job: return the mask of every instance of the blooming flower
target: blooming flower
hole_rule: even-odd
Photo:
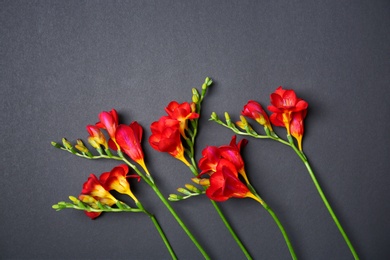
[[[131,191],[129,183],[126,178],[127,174],[129,170],[128,166],[124,164],[118,166],[113,168],[110,172],[106,172],[102,174],[99,178],[99,180],[103,187],[107,190],[114,190],[120,193],[125,194],[129,196],[136,202],[138,202],[138,200]]]
[[[277,126],[283,126],[287,129],[287,134],[290,135],[290,125],[292,118],[292,114],[296,112],[302,111],[307,109],[308,103],[302,99],[298,98],[293,90],[285,90],[280,85],[275,92],[271,94],[271,105],[267,107],[270,111],[274,113],[270,118],[272,123]]]
[[[186,138],[185,131],[187,129],[187,125],[188,119],[192,119],[199,118],[199,114],[197,114],[188,102],[184,102],[181,104],[175,101],[171,101],[168,105],[165,109],[165,110],[171,119],[175,119],[179,121],[179,127],[181,135],[185,138]]]
[[[114,141],[116,144],[115,137],[116,130],[118,126],[118,118],[117,111],[114,109],[112,109],[112,110],[108,112],[106,111],[101,112],[99,115],[99,117],[100,121],[96,123],[96,126],[103,129],[106,129],[112,141]]]
[[[80,200],[88,204],[92,207],[96,208],[97,202],[98,201],[104,205],[106,205],[110,206],[114,205],[117,201],[102,185],[94,174],[90,174],[90,176],[87,181],[83,184],[83,188],[80,196],[79,197]],[[92,217],[90,218],[95,218],[101,214],[95,214],[92,212],[87,213],[86,211],[87,216]],[[84,196],[84,195],[88,195],[89,197]],[[91,196],[94,200],[90,199]]]
[[[260,124],[267,127],[270,131],[273,131],[267,114],[259,103],[255,101],[251,100],[249,100],[247,104],[244,107],[241,113],[243,115],[252,119],[253,119]]]
[[[231,167],[222,166],[224,167],[213,173],[210,177],[210,185],[206,191],[206,195],[211,199],[215,201],[219,201],[221,202],[233,197],[237,198],[252,197],[254,196],[249,190],[246,185],[239,180],[237,172],[233,172]]]
[[[231,141],[229,145],[219,146],[221,147],[210,146],[206,147],[202,152],[202,157],[199,161],[199,167],[201,171],[200,175],[207,173],[211,174],[216,171],[218,166],[223,158],[232,163],[236,169],[236,171],[240,173],[248,184],[248,180],[245,171],[244,162],[240,153],[241,148],[247,143],[247,139],[243,139],[236,145],[236,136],[233,136]]]
[[[149,139],[149,144],[150,142],[151,147],[158,151],[162,152],[166,152],[176,158],[180,160],[188,166],[190,166],[189,162],[188,162],[184,156],[184,148],[181,141],[179,126],[179,121],[172,119],[167,116],[163,116],[158,121],[151,123],[151,130],[152,134]]]
[[[86,128],[90,136],[88,137],[88,141],[94,148],[99,149],[101,144],[102,145],[107,149],[108,147],[108,145],[105,137],[101,130],[97,126],[93,125],[87,125],[87,127]]]
[[[117,201],[102,185],[95,175],[94,174],[90,174],[90,176],[87,181],[83,184],[83,188],[81,194],[88,195],[92,196],[98,200],[102,203],[106,205],[110,205],[110,206],[116,203]]]
[[[220,152],[218,147],[212,146],[207,146],[206,148],[202,150],[202,157],[199,161],[199,168],[201,169],[201,173],[198,175],[202,175],[206,173],[212,173],[216,171],[216,168],[221,158]]]
[[[143,133],[143,128],[136,122],[132,122],[129,126],[121,124],[117,128],[115,136],[116,141],[119,146],[132,160],[136,162],[147,172],[148,171],[144,162],[144,154],[141,146],[141,142]]]

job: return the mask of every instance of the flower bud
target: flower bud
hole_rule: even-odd
[[[192,192],[199,193],[201,193],[201,190],[200,190],[194,186],[190,184],[185,184],[186,189],[187,189]]]
[[[191,193],[187,190],[183,188],[178,188],[177,191],[185,195],[191,195]]]
[[[72,144],[65,138],[62,138],[62,142],[65,148],[69,150],[73,148]]]
[[[62,146],[61,145],[57,143],[52,141],[51,144],[53,147],[58,148],[62,148]]]
[[[175,194],[170,194],[168,199],[171,201],[177,201],[183,199],[183,197],[179,195]]]
[[[229,116],[228,112],[225,112],[225,116],[226,122],[229,127],[230,127],[234,124],[231,122],[230,114]]]
[[[199,97],[200,97],[198,90],[196,88],[192,88],[192,100],[196,105],[199,101]]]
[[[211,119],[216,121],[219,120],[218,115],[214,112],[212,112],[211,117]]]
[[[79,139],[76,141],[77,143],[75,146],[75,148],[79,150],[80,152],[87,153],[89,152],[88,148],[85,146],[81,139]]]

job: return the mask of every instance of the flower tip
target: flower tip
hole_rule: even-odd
[[[212,112],[210,120],[215,120],[215,121],[219,120],[218,115],[214,112]]]
[[[211,85],[213,82],[211,78],[207,77],[206,78],[204,83],[208,86],[207,87]]]
[[[63,147],[59,144],[53,141],[52,140],[51,144],[53,147],[57,148],[61,148]]]

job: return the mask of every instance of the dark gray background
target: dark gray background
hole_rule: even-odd
[[[279,85],[293,89],[310,104],[303,146],[326,194],[362,259],[389,259],[389,169],[390,21],[390,1],[359,1],[0,1],[1,166],[0,259],[168,259],[169,255],[149,219],[141,214],[106,214],[93,222],[80,211],[66,210],[56,213],[50,205],[78,194],[89,173],[101,174],[117,164],[112,161],[88,161],[52,148],[49,141],[60,141],[62,137],[74,140],[87,137],[85,125],[95,123],[99,112],[116,108],[125,124],[137,119],[145,128],[144,148],[148,164],[162,191],[167,195],[188,181],[191,175],[184,165],[165,154],[158,153],[149,147],[146,141],[150,134],[149,125],[164,114],[164,108],[171,100],[190,101],[192,87],[199,87],[207,75],[216,81],[205,100],[197,148],[197,158],[205,145],[221,145],[229,142],[233,133],[207,120],[212,110],[221,115],[227,110],[236,121],[244,104],[252,98],[267,106],[270,95]],[[275,142],[250,139],[244,153],[248,174],[253,184],[278,215],[290,236],[299,259],[352,259],[351,254],[321,201],[303,165],[291,149]],[[255,259],[289,259],[289,254],[279,230],[266,211],[252,200],[233,199],[220,205]],[[214,259],[244,259],[243,255],[231,238],[206,198],[200,197],[173,205]],[[132,183],[136,194],[150,211],[156,214],[180,259],[201,259],[200,254],[147,185]]]

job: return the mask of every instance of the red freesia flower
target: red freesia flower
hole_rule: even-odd
[[[126,178],[127,175],[129,170],[128,166],[124,164],[123,164],[113,168],[110,172],[106,172],[102,174],[99,178],[100,182],[105,189],[108,190],[114,190],[120,193],[125,194],[129,196],[136,202],[138,202],[138,200],[131,191],[129,183]]]
[[[149,139],[149,144],[150,142],[151,147],[158,151],[162,152],[166,152],[176,158],[180,160],[188,166],[190,165],[184,156],[184,149],[180,138],[179,121],[172,119],[167,116],[163,116],[158,121],[151,123],[151,130],[152,134]]]
[[[260,124],[267,127],[270,131],[273,131],[267,114],[259,103],[255,101],[251,100],[244,106],[244,107],[241,113],[243,115],[252,119],[253,119]]]
[[[112,110],[108,112],[106,111],[101,112],[99,115],[99,117],[100,121],[96,123],[96,126],[103,129],[106,129],[111,139],[111,140],[115,142],[115,136],[116,130],[118,126],[118,118],[117,111],[114,109],[112,109]]]
[[[117,201],[102,185],[94,174],[90,174],[90,176],[87,181],[83,184],[83,188],[81,194],[79,198],[82,202],[83,201],[87,198],[91,200],[90,198],[84,196],[85,195],[91,196],[92,197],[97,201],[98,201],[104,205],[106,205],[110,206],[114,205]],[[90,212],[86,212],[87,215],[92,218],[96,218],[98,215]],[[96,203],[90,203],[91,207],[95,207],[96,209]]]
[[[247,144],[247,140],[243,139],[236,145],[236,136],[233,136],[231,141],[229,145],[219,146],[221,147],[210,146],[206,147],[202,152],[202,157],[199,162],[199,167],[201,171],[200,175],[207,173],[211,174],[216,171],[218,166],[222,159],[226,159],[233,164],[238,172],[242,175],[246,182],[248,182],[247,176],[245,171],[244,162],[240,153],[241,147]]]
[[[292,114],[292,118],[290,126],[290,130],[291,134],[297,141],[299,150],[302,151],[302,139],[304,132],[304,128],[303,121],[307,113],[307,110],[303,110],[303,111],[296,112]]]
[[[249,190],[246,185],[239,180],[237,172],[233,172],[231,167],[222,166],[222,168],[214,173],[210,177],[210,185],[206,191],[206,195],[211,199],[215,201],[219,201],[221,202],[233,197],[240,198],[249,197],[253,197],[253,194]]]
[[[211,173],[215,172],[218,164],[221,159],[221,155],[218,147],[213,146],[209,146],[202,150],[202,157],[199,161],[199,168],[201,169],[201,173],[198,175],[202,175],[206,173]]]
[[[292,118],[292,114],[296,112],[302,111],[307,109],[308,103],[302,99],[298,98],[293,90],[284,90],[280,85],[275,92],[271,94],[271,105],[267,108],[272,112],[276,114],[271,115],[271,121],[275,126],[280,126],[282,121],[283,125],[287,130],[288,136],[290,133],[290,125]]]
[[[87,130],[90,136],[88,138],[89,143],[95,148],[98,149],[100,148],[100,145],[102,145],[107,149],[108,147],[106,139],[104,135],[100,129],[97,126],[93,125],[87,125]]]
[[[141,145],[143,130],[141,126],[137,122],[133,122],[128,126],[122,124],[118,126],[115,135],[116,141],[119,146],[132,160],[136,162],[147,172],[148,171],[144,162],[144,154]]]
[[[165,110],[171,119],[175,119],[180,122],[179,125],[180,132],[183,137],[186,138],[185,131],[187,128],[187,121],[188,119],[192,119],[199,118],[199,114],[198,114],[192,110],[191,106],[188,102],[184,102],[181,104],[175,101],[171,101],[168,105],[165,109]]]

